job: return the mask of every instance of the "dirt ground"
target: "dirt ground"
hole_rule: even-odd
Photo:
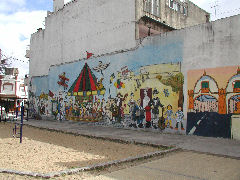
[[[26,126],[23,127],[23,143],[19,144],[19,138],[12,138],[12,129],[14,125],[10,123],[0,123],[0,168],[7,169],[12,169],[22,171],[30,171],[44,173],[63,170],[76,167],[82,167],[94,164],[123,159],[132,156],[140,155],[159,150],[160,149],[154,147],[130,144],[125,144],[96,139],[56,132],[38,129]],[[29,177],[12,175],[0,174],[0,179],[15,179],[14,177],[18,177],[17,179],[27,179]],[[93,176],[91,173],[84,172],[78,174],[76,179],[82,178],[87,179]],[[76,178],[72,174],[71,179]],[[68,179],[66,176],[61,178]]]

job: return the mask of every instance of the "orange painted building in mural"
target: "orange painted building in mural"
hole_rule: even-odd
[[[207,69],[193,70],[188,71],[188,77],[192,77],[188,81],[188,108],[189,112],[199,111],[203,112],[204,111],[212,112],[213,111],[217,112],[220,114],[226,114],[230,113],[235,114],[240,114],[240,66],[229,66],[227,67],[211,68]],[[202,102],[199,106],[197,103],[197,101]],[[215,103],[213,106],[213,101]]]

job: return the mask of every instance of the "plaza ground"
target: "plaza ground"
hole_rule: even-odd
[[[152,131],[141,131],[129,129],[119,129],[108,127],[94,126],[90,124],[85,124],[69,122],[61,122],[42,120],[31,120],[25,123],[35,127],[48,128],[46,129],[68,132],[88,136],[93,136],[108,139],[115,139],[133,142],[149,143],[158,145],[175,146],[181,148],[182,151],[175,152],[170,153],[165,156],[157,157],[151,159],[124,164],[107,168],[101,171],[83,172],[76,174],[63,176],[55,179],[164,179],[217,179],[240,180],[240,142],[228,139],[216,138],[209,138],[203,137],[168,134],[163,134]],[[0,174],[0,179],[5,179],[9,178],[14,179],[35,179],[31,177],[6,174]],[[62,145],[64,141],[56,135],[54,135],[51,140],[58,139],[58,145]],[[30,134],[34,137],[30,138],[32,140],[40,134],[36,132]],[[101,154],[100,157],[95,158],[99,162],[104,155]],[[74,165],[66,163],[63,165],[70,167]],[[35,132],[40,130],[35,128]],[[46,138],[45,143],[49,142]],[[25,137],[27,137],[27,133],[25,132]],[[121,145],[118,149],[122,149]],[[29,128],[26,125],[25,128]],[[128,143],[127,147],[130,147]],[[140,152],[144,152],[141,149]],[[54,144],[57,145],[56,141]],[[59,134],[61,133],[53,132]]]

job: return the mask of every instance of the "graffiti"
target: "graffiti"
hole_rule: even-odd
[[[239,85],[240,75],[240,71],[239,67],[235,66],[229,67],[221,67],[212,69],[196,70],[188,72],[188,102],[187,133],[190,134],[205,136],[221,137],[230,138],[234,135],[232,133],[232,129],[237,129],[231,125],[233,120],[232,116],[237,117],[240,111],[239,107],[240,101],[240,92]],[[235,131],[237,135],[240,133],[240,129]]]

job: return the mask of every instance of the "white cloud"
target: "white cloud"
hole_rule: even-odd
[[[240,5],[239,0],[230,0],[232,1],[226,0],[190,0],[194,3],[203,9],[210,13],[211,13],[211,20],[214,20],[231,16],[236,15],[240,13]]]
[[[36,32],[37,29],[44,26],[43,25],[44,18],[46,15],[46,11],[34,11],[30,12],[19,12],[12,14],[0,14],[0,47],[6,55],[10,56],[27,61],[26,57],[25,59],[26,48],[30,43],[30,37],[32,33]],[[29,73],[28,72],[28,64],[17,61],[13,63],[13,66],[18,67],[21,74]]]

